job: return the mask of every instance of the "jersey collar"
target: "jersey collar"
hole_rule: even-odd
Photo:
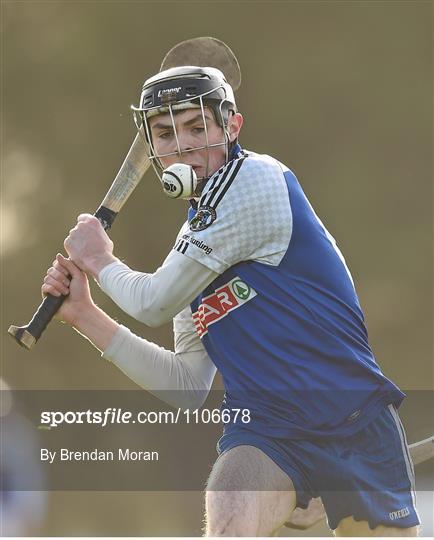
[[[199,202],[194,199],[189,200],[190,204],[190,208],[188,210],[188,220],[192,219],[195,215],[198,207],[198,203]],[[228,162],[233,161],[231,160],[235,159],[241,155],[242,151],[242,148],[237,142],[232,149],[229,158]]]

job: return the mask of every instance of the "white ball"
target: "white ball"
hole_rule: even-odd
[[[187,199],[192,197],[197,185],[197,177],[193,168],[187,164],[175,163],[167,168],[163,171],[161,180],[163,189],[166,194],[167,195],[172,198],[180,198]]]

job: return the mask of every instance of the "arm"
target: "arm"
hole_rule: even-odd
[[[174,318],[175,352],[169,351],[133,334],[125,327],[120,325],[94,304],[91,298],[86,275],[72,262],[58,255],[52,266],[48,271],[42,289],[43,294],[49,293],[56,295],[65,294],[69,295],[56,316],[73,327],[101,351],[104,351],[103,356],[114,363],[130,378],[139,385],[173,406],[184,408],[196,408],[201,406],[205,400],[211,387],[216,370],[196,333],[189,306]]]
[[[113,244],[97,219],[87,214],[83,214],[78,217],[78,223],[70,232],[64,243],[71,260],[82,270],[97,279],[103,291],[111,297],[124,311],[138,320],[150,326],[158,326],[169,321],[187,305],[217,277],[218,273],[197,261],[185,257],[177,251],[171,251],[161,267],[153,274],[133,271],[113,255]]]
[[[188,306],[181,315],[174,318],[175,352],[169,351],[155,344],[135,335],[122,325],[114,336],[108,348],[104,351],[103,356],[112,362],[132,380],[140,386],[167,403],[176,407],[197,409],[203,404],[209,392],[217,369],[206,352],[194,328],[190,309]],[[177,329],[177,319],[181,317],[189,317],[191,321],[191,329]]]
[[[98,281],[103,291],[124,311],[136,319],[150,326],[159,326],[169,321],[186,306],[219,275],[200,263],[183,255],[176,251],[171,251],[161,267],[151,274],[134,271],[120,261],[116,261],[104,267],[99,274]]]
[[[158,270],[152,274],[135,272],[112,255],[113,245],[97,220],[89,215],[81,215],[76,226],[65,241],[65,247],[70,257],[81,269],[97,278],[103,290],[125,311],[142,322],[151,326],[158,326],[168,321],[188,304],[222,273],[239,262],[253,260],[277,267],[288,248],[292,232],[292,215],[286,181],[280,165],[272,159],[255,158],[249,160],[243,157],[227,164],[214,186],[202,196],[200,204],[210,205],[216,218],[207,225],[194,230],[188,225],[182,229],[175,247]]]

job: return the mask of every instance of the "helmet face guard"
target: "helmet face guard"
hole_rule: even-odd
[[[215,68],[185,67],[172,68],[162,72],[144,82],[139,107],[132,106],[136,126],[139,131],[146,139],[150,159],[156,173],[160,180],[164,168],[160,159],[170,156],[180,156],[189,152],[200,150],[207,150],[206,174],[198,180],[198,193],[202,189],[210,175],[209,166],[209,149],[214,147],[225,146],[225,161],[228,162],[230,141],[227,127],[230,110],[236,111],[236,106],[233,91],[221,72]],[[204,145],[184,150],[180,147],[174,116],[178,111],[193,108],[200,109],[203,121],[205,137]],[[149,119],[158,114],[169,114],[176,143],[176,151],[163,154],[157,154],[152,139]],[[212,109],[216,122],[223,128],[224,140],[210,145],[205,117],[205,107]]]

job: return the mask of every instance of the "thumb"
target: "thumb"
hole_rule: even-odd
[[[76,264],[69,259],[64,257],[62,254],[59,253],[56,255],[56,259],[59,263],[62,266],[66,269],[72,278],[81,276],[82,272]]]

